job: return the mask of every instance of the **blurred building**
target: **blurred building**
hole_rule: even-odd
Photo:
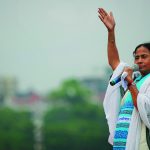
[[[41,150],[42,148],[42,132],[41,128],[43,123],[43,115],[48,106],[43,99],[44,98],[37,93],[31,90],[26,92],[19,92],[17,79],[12,77],[0,77],[0,106],[8,107],[18,111],[28,111],[31,113],[31,117],[34,125],[35,126],[34,129],[35,143],[33,143],[35,148],[35,150]]]
[[[92,91],[94,98],[93,96],[93,100],[97,103],[99,101],[101,101],[102,102],[104,98],[105,93],[107,86],[107,81],[103,79],[99,78],[89,77],[91,78],[86,78],[81,80],[81,84],[82,84]]]
[[[112,71],[110,67],[106,67],[104,70],[104,75],[100,77],[88,77],[81,79],[81,83],[85,86],[91,90],[94,95],[94,98],[92,98],[96,101],[94,102],[103,102],[103,101],[105,94],[108,84],[111,74],[112,76]]]
[[[34,104],[39,101],[41,100],[41,96],[35,92],[31,91],[27,92],[22,92],[24,93],[17,92],[12,98],[13,103],[15,103],[17,105],[30,105]]]
[[[17,90],[17,82],[16,78],[12,77],[0,77],[0,105],[10,105],[11,101],[11,98],[16,94]]]

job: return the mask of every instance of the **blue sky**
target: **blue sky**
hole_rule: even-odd
[[[128,62],[131,66],[133,62],[132,52],[139,43],[150,41],[150,36],[149,32],[150,22],[149,16],[150,12],[149,8],[150,4],[150,0],[87,0],[19,0],[0,0],[0,69],[0,76],[8,76],[17,77],[20,90],[26,90],[30,88],[40,91],[45,92],[56,87],[65,79],[72,77],[79,77],[79,78],[91,76],[101,77],[104,73],[104,69],[107,65],[107,31],[99,19],[97,11],[99,7],[103,7],[108,11],[112,11],[115,17],[116,23],[116,39],[121,59]]]

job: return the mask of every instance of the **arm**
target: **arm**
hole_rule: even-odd
[[[104,9],[100,8],[99,9],[98,11],[100,20],[101,20],[107,29],[108,31],[108,43],[107,47],[108,59],[109,64],[114,71],[115,69],[118,65],[120,62],[119,56],[115,41],[115,22],[112,12],[110,12],[110,16]]]
[[[125,79],[128,83],[128,88],[131,93],[133,101],[133,103],[137,110],[138,110],[137,101],[138,94],[139,92],[135,84],[132,83],[134,83],[132,77],[133,72],[132,68],[128,67],[125,67],[124,71],[128,73],[127,77]]]
[[[139,92],[136,86],[137,85],[132,85],[132,83],[129,87],[128,85],[128,88],[131,93],[133,101],[133,103],[137,110],[138,110],[137,101],[137,97]]]

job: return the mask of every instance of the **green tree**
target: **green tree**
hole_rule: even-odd
[[[70,80],[65,80],[59,88],[53,91],[48,95],[48,99],[52,101],[57,104],[63,103],[68,104],[76,104],[80,103],[80,104],[85,102],[89,100],[90,100],[92,92],[91,94],[91,91],[87,88],[86,88],[82,85],[81,85],[80,81],[79,81],[75,79],[68,79]]]
[[[97,106],[90,104],[85,104],[84,106],[82,105],[75,105],[77,106],[67,108],[63,107],[54,108],[53,110],[47,112],[44,119],[44,125],[43,129],[44,141],[45,150],[53,149],[54,150],[60,150],[60,148],[63,150],[94,150],[98,150],[100,149],[107,150],[110,148],[107,141],[108,135],[108,131],[104,114],[102,106],[98,108]]]
[[[72,79],[73,80],[68,80],[64,82],[58,89],[49,94],[49,100],[55,102],[59,105],[54,105],[53,109],[50,109],[45,115],[44,119],[43,134],[44,140],[43,145],[45,146],[45,150],[50,150],[48,149],[57,150],[97,150],[101,149],[105,150],[109,150],[110,148],[107,141],[108,135],[108,129],[105,117],[102,106],[98,106],[90,103],[92,96],[92,94],[88,88],[82,86],[78,80]]]
[[[0,122],[1,120],[0,127],[0,150],[33,150],[34,137],[33,136],[33,125],[31,119],[30,120],[31,116],[30,113],[24,112],[17,112],[8,108],[1,108],[0,111]]]

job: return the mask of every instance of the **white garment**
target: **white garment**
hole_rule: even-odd
[[[148,116],[150,113],[150,78],[147,78],[141,87],[138,94],[137,101],[138,111],[134,108],[131,119],[127,140],[126,150],[138,150],[139,148],[140,137],[141,131],[141,120],[149,129],[150,127],[150,122],[148,118]],[[121,82],[112,87],[110,84],[109,84],[106,92],[103,104],[106,117],[109,129],[110,134],[108,139],[109,143],[113,145],[113,141],[116,124],[120,108],[121,98],[119,85],[120,87],[121,83]],[[123,72],[124,67],[129,66],[125,63],[123,62],[122,61],[114,71],[112,76],[110,80],[112,80]]]
[[[138,146],[140,146],[139,150],[149,150],[146,139],[146,128],[144,124],[143,122],[141,126],[143,126],[141,128],[141,132],[140,145]]]

